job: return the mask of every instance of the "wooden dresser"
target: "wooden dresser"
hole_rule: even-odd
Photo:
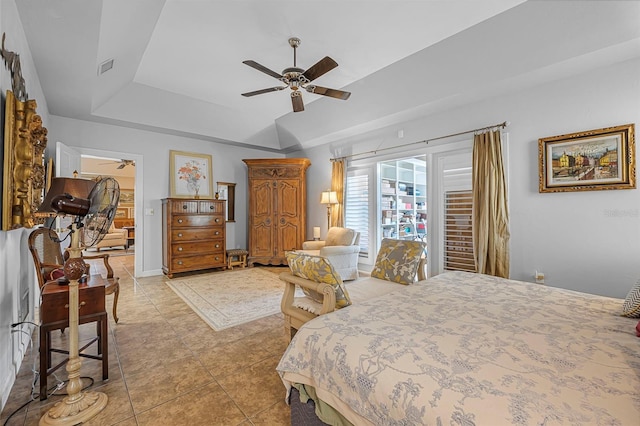
[[[226,246],[225,235],[225,200],[215,200],[166,198],[162,200],[163,239],[163,272],[171,278],[172,274],[219,267],[225,267],[225,250]]]
[[[281,158],[279,159],[248,159],[242,160],[248,165],[248,191],[249,195],[248,216],[248,262],[250,266],[256,263],[277,265],[286,264],[285,252],[294,249],[300,249],[305,238],[306,228],[306,170],[311,164],[310,160],[305,158]]]

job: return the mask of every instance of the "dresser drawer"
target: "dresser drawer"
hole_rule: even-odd
[[[171,219],[171,223],[172,227],[209,227],[219,225],[223,225],[225,222],[223,215],[174,215]]]
[[[184,213],[185,214],[198,213],[198,201],[194,200],[186,200],[184,201],[174,202],[170,204],[171,213],[176,214]]]
[[[226,205],[224,201],[205,200],[203,201],[199,201],[198,212],[202,214],[214,214],[225,215],[225,205]]]
[[[43,323],[50,323],[69,319],[68,307],[69,301],[69,296],[68,285],[60,286],[56,283],[46,285],[47,291],[43,293],[40,309],[40,318]],[[104,284],[92,286],[82,285],[79,286],[79,316],[105,312],[105,289]]]
[[[223,231],[222,227],[213,227],[215,228],[197,229],[199,228],[177,229],[173,229],[171,232],[171,238],[173,243],[179,242],[190,241],[210,240],[223,238]]]
[[[172,272],[176,272],[211,268],[225,265],[224,252],[219,254],[212,254],[196,256],[174,256],[171,261],[171,268]]]
[[[173,256],[194,255],[216,254],[220,254],[224,255],[224,247],[221,241],[204,241],[200,242],[194,241],[187,241],[189,242],[174,243],[171,247],[171,252]]]

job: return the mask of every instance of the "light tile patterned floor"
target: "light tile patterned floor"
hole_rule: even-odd
[[[111,315],[112,296],[107,297],[109,319],[109,380],[102,382],[100,361],[83,359],[81,375],[95,379],[92,388],[108,394],[109,402],[105,410],[85,424],[92,425],[290,425],[289,407],[284,402],[285,390],[275,368],[288,343],[282,315],[278,314],[219,332],[214,331],[193,312],[163,281],[165,277],[132,278],[133,256],[111,257],[111,263],[120,279],[121,288],[118,309],[119,323],[115,324]],[[32,366],[38,364],[37,343],[34,339],[36,349],[24,361],[0,420],[3,425],[8,415],[30,399],[33,377]],[[37,425],[40,418],[61,396],[54,395],[45,401],[34,400],[9,419],[8,425]],[[80,327],[80,342],[95,333],[95,326],[88,324]],[[54,347],[67,347],[66,335],[53,332]],[[66,371],[62,369],[55,373],[60,380],[66,379]],[[56,385],[56,377],[49,376],[49,387]]]

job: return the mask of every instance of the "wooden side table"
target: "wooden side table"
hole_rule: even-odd
[[[67,328],[69,324],[69,316],[68,312],[69,296],[68,285],[60,285],[55,281],[45,283],[42,293],[42,302],[40,308],[40,346],[39,350],[40,362],[40,400],[47,400],[47,376],[66,364],[68,358],[52,367],[51,352],[68,354],[67,350],[52,348],[50,336],[51,331]],[[97,336],[79,349],[79,355],[86,358],[102,360],[102,374],[103,380],[108,380],[108,347],[107,314],[105,304],[105,279],[100,275],[90,275],[86,283],[79,284],[79,324],[97,322]],[[85,349],[96,341],[98,355],[82,354]]]
[[[123,226],[122,229],[126,229],[127,231],[127,250],[130,246],[134,245],[135,237],[135,226]]]

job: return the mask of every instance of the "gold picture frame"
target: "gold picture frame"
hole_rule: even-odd
[[[38,224],[44,223],[45,218],[34,215],[42,201],[46,178],[46,170],[44,162],[44,153],[47,142],[47,129],[42,126],[42,119],[36,112],[37,104],[35,100],[20,101],[16,99],[12,91],[7,90],[5,104],[4,149],[2,215],[2,230],[7,230],[23,227],[32,227]]]
[[[119,207],[117,209],[116,207],[115,217],[120,219],[129,218],[129,208],[125,208]]]
[[[170,155],[170,198],[195,198],[210,199],[214,198],[213,185],[213,177],[212,156],[208,154],[202,154],[171,150]]]
[[[632,189],[636,187],[634,124],[626,124],[617,126],[543,138],[538,140],[539,162],[539,193],[585,191],[621,189]]]

